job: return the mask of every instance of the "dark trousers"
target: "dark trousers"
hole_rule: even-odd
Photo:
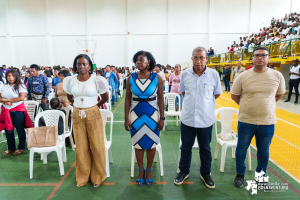
[[[223,79],[225,86],[225,91],[230,91],[230,86],[229,81],[231,80],[227,78],[223,78]]]
[[[16,128],[18,134],[19,142],[18,149],[22,150],[25,149],[26,136],[25,127],[25,114],[22,112],[16,111],[12,111],[11,113],[10,111],[11,120],[14,128]],[[5,130],[6,138],[7,138],[8,150],[12,151],[16,150],[15,138],[14,134],[14,130],[9,130],[11,131]]]
[[[296,97],[295,101],[298,101],[299,91],[298,92],[299,81],[300,79],[290,79],[289,82],[289,89],[288,100],[292,99],[291,98],[293,88],[295,88]]]
[[[213,125],[209,127],[205,128],[197,128],[186,126],[185,124],[181,123],[181,136],[182,144],[180,148],[181,148],[181,157],[179,165],[180,172],[181,171],[185,173],[189,173],[192,155],[192,148],[194,144],[196,136],[198,141],[199,147],[200,160],[201,160],[200,174],[204,177],[210,176],[211,168],[211,162],[212,160],[210,144],[212,135],[212,131]]]
[[[248,149],[252,139],[255,135],[256,144],[257,148],[257,160],[258,164],[256,170],[256,172],[261,172],[262,170],[266,172],[268,164],[269,158],[269,149],[275,130],[275,126],[274,124],[270,125],[257,125],[245,123],[239,121],[238,124],[238,138],[236,152],[236,168],[237,174],[242,175],[244,175],[246,167],[244,162],[246,157],[247,149]]]

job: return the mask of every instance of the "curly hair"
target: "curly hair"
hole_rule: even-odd
[[[149,69],[147,70],[151,71],[153,70],[156,64],[155,58],[153,56],[150,52],[145,51],[141,50],[142,51],[138,51],[133,57],[133,63],[136,63],[137,59],[139,55],[143,55],[147,57],[148,60],[150,60]]]

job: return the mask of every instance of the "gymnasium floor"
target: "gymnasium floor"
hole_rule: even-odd
[[[39,155],[35,153],[33,179],[29,179],[29,152],[25,151],[21,156],[0,156],[0,200],[20,199],[24,200],[47,199],[135,199],[248,199],[283,199],[300,200],[300,114],[299,105],[289,104],[283,104],[284,97],[277,105],[283,109],[277,108],[276,112],[278,120],[276,126],[276,131],[270,149],[270,160],[267,175],[270,183],[287,184],[288,189],[268,191],[258,190],[256,194],[251,195],[251,190],[244,189],[247,185],[246,180],[254,180],[254,172],[257,165],[255,143],[252,141],[251,156],[252,171],[246,170],[244,186],[237,189],[233,184],[233,180],[236,174],[235,169],[235,159],[231,157],[231,148],[227,152],[224,173],[220,172],[221,147],[219,151],[217,159],[212,161],[212,177],[217,188],[213,189],[206,188],[199,176],[200,161],[198,151],[193,149],[193,153],[190,176],[182,186],[175,186],[173,182],[176,175],[179,143],[180,129],[172,118],[168,117],[168,125],[161,135],[161,142],[163,154],[164,177],[160,176],[159,162],[153,164],[153,172],[154,184],[150,187],[144,185],[140,187],[135,185],[135,178],[130,177],[130,162],[131,152],[130,133],[125,131],[123,124],[124,116],[124,95],[113,109],[114,115],[114,121],[112,146],[113,164],[110,164],[111,176],[98,188],[93,188],[91,183],[81,188],[76,188],[75,173],[75,152],[67,146],[67,163],[64,163],[65,173],[64,177],[60,176],[57,158],[55,152],[48,154],[48,164],[44,165],[39,159]],[[216,101],[217,107],[238,107],[231,99],[229,93],[225,93]],[[211,144],[212,155],[215,151],[216,139],[214,134]],[[0,152],[4,152],[7,148],[5,143],[0,143]],[[233,121],[233,130],[236,130],[237,121]],[[137,173],[138,167],[135,165],[135,176]],[[219,124],[216,129],[220,131]],[[247,159],[244,163],[248,166]]]

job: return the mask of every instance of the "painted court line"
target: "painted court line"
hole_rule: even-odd
[[[185,181],[181,184],[194,184],[194,182],[192,181]]]
[[[0,183],[0,186],[56,186],[60,183],[46,183],[42,184],[41,182],[41,184],[25,183],[12,183],[10,184]]]
[[[269,166],[267,167],[268,169],[269,170],[282,181],[285,183],[287,183],[289,188],[290,188],[296,193],[300,196],[300,192],[289,183],[284,179],[277,173],[271,168]],[[251,155],[255,158],[257,159],[257,156],[251,152]]]
[[[166,182],[156,182],[156,184],[169,184]]]
[[[115,182],[106,182],[104,183],[102,184],[104,185],[115,185]]]

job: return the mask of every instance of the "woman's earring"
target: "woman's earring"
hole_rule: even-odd
[[[150,67],[150,65],[148,65],[147,68],[148,70]]]

